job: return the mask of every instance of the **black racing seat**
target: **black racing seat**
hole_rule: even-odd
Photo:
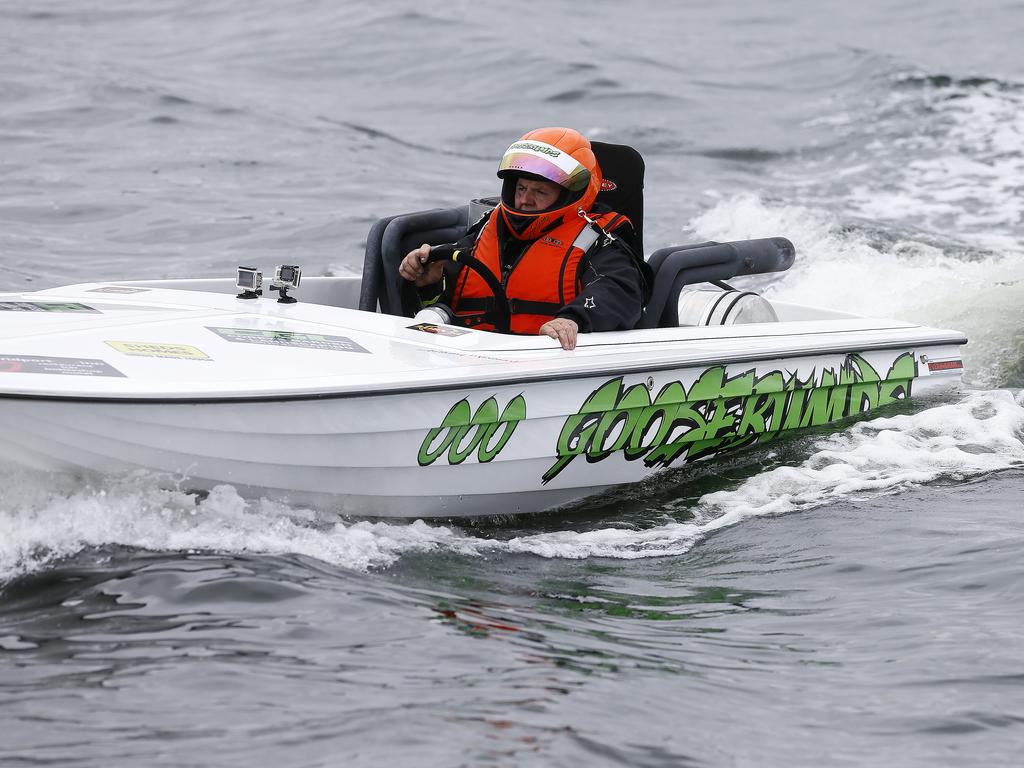
[[[628,217],[632,225],[632,234],[627,230],[620,233],[637,254],[643,254],[643,230],[644,202],[643,198],[645,167],[644,160],[638,151],[629,146],[592,141],[591,145],[602,172],[603,183],[595,202]]]

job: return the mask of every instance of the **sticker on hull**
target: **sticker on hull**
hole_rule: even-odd
[[[87,290],[90,292],[125,295],[139,293],[151,290],[147,288],[124,286],[104,286]]]
[[[440,336],[451,337],[456,337],[470,333],[469,330],[439,325],[431,323],[421,323],[406,327],[410,330],[414,330]]]
[[[33,373],[57,375],[126,377],[125,375],[101,359],[70,358],[23,355],[0,355],[0,373]]]
[[[206,327],[211,331],[227,341],[234,343],[242,343],[284,347],[291,347],[332,351],[366,353],[370,352],[347,337],[299,332],[216,327]]]
[[[194,346],[178,344],[131,341],[108,341],[104,342],[125,355],[177,359],[202,360],[212,360],[209,356]]]
[[[99,310],[84,304],[73,302],[0,302],[0,311],[41,312],[82,313],[100,313]]]

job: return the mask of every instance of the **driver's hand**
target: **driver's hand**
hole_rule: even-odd
[[[538,332],[539,335],[545,335],[558,340],[564,350],[573,350],[576,345],[578,330],[578,324],[569,318],[557,317],[552,320],[547,322],[541,326]]]
[[[423,244],[418,248],[408,253],[401,263],[399,269],[400,276],[406,280],[414,283],[416,287],[422,287],[439,282],[443,274],[443,262],[437,262],[424,266],[432,247],[428,244]]]

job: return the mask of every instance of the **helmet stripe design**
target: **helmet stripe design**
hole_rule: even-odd
[[[574,192],[584,189],[590,181],[590,171],[569,154],[545,142],[526,140],[516,142],[509,146],[500,163],[497,175],[500,176],[509,171],[528,173],[540,176]]]

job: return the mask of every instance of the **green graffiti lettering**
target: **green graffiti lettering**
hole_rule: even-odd
[[[422,466],[432,464],[440,455],[446,451],[463,428],[468,424],[471,417],[471,409],[468,401],[464,399],[454,404],[442,421],[441,426],[430,430],[421,445],[418,455],[418,463]],[[434,445],[435,440],[443,434],[446,436],[439,444]]]
[[[778,406],[780,399],[785,400],[781,393],[771,393],[764,395],[758,395],[752,398],[749,405],[742,410],[736,431],[740,435],[755,434],[767,431],[771,427],[772,418]]]
[[[783,430],[795,429],[799,428],[802,420],[808,393],[808,390],[798,385],[798,388],[793,389],[787,393],[787,398],[784,407],[781,428]]]
[[[879,400],[879,393],[878,386],[867,383],[863,383],[851,386],[849,395],[850,399],[850,413],[862,413],[877,407]]]
[[[484,401],[473,415],[468,425],[462,429],[458,437],[452,441],[448,456],[449,464],[454,465],[461,464],[478,447],[490,429],[497,430],[498,408],[496,399],[492,397]]]
[[[622,377],[608,381],[588,397],[578,412],[567,419],[560,433],[556,447],[557,457],[556,463],[543,475],[541,482],[545,483],[558,474],[577,456],[590,450],[603,415],[616,408],[621,391]]]
[[[822,425],[843,418],[846,414],[848,387],[835,387],[831,388],[814,388],[807,393],[805,409],[800,420],[801,427]]]
[[[642,410],[637,420],[637,425],[630,433],[626,444],[623,449],[625,457],[630,460],[638,458],[648,451],[651,446],[659,443],[661,435],[668,430],[674,411],[674,406],[656,405],[651,405]]]
[[[776,422],[783,412],[786,399],[784,376],[779,372],[772,372],[763,377],[754,384],[752,397],[744,403],[737,426],[737,434],[742,435],[767,432],[778,427]]]
[[[707,421],[699,409],[700,404],[685,402],[676,406],[675,413],[669,425],[665,439],[670,441],[656,444],[651,452],[644,461],[645,465],[649,467],[658,466],[667,466],[686,450],[688,445],[695,439],[695,435],[701,434],[706,427]]]
[[[908,397],[917,370],[912,353],[903,353],[892,364],[884,380],[861,355],[849,354],[838,367],[814,371],[803,381],[794,373],[772,371],[757,379],[752,369],[730,378],[722,365],[704,370],[688,390],[678,381],[665,384],[651,403],[646,388],[636,384],[624,390],[623,377],[606,381],[585,400],[578,412],[567,418],[557,439],[555,461],[541,479],[544,484],[556,477],[577,456],[583,455],[588,462],[598,462],[619,451],[629,461],[642,460],[646,467],[666,467],[679,460],[688,461],[771,440],[786,430],[822,425]]]
[[[879,383],[879,404],[884,405],[908,398],[910,394],[911,381],[916,375],[916,365],[912,353],[904,353],[894,361],[884,381]]]
[[[629,388],[617,402],[614,410],[606,412],[599,423],[594,438],[593,451],[588,451],[588,460],[596,461],[625,448],[645,410],[651,403],[646,385],[638,384]],[[612,438],[611,444],[607,443]]]
[[[487,436],[481,440],[478,456],[478,460],[482,463],[488,463],[497,456],[507,443],[518,424],[526,418],[526,400],[521,394],[512,399],[503,411],[498,421],[488,432]],[[496,433],[501,429],[498,439],[492,445],[489,441]]]
[[[714,401],[712,413],[704,429],[704,434],[696,439],[713,439],[724,433],[734,431],[737,419],[737,413],[744,400],[736,398],[727,399],[722,398]]]
[[[518,424],[526,418],[526,402],[522,395],[516,395],[499,416],[497,400],[493,397],[487,398],[474,413],[467,399],[461,400],[451,407],[439,427],[429,430],[420,447],[417,457],[420,466],[429,466],[447,451],[448,463],[453,465],[462,464],[476,449],[479,462],[490,462],[504,448]],[[500,435],[496,441],[490,442],[500,430]]]

